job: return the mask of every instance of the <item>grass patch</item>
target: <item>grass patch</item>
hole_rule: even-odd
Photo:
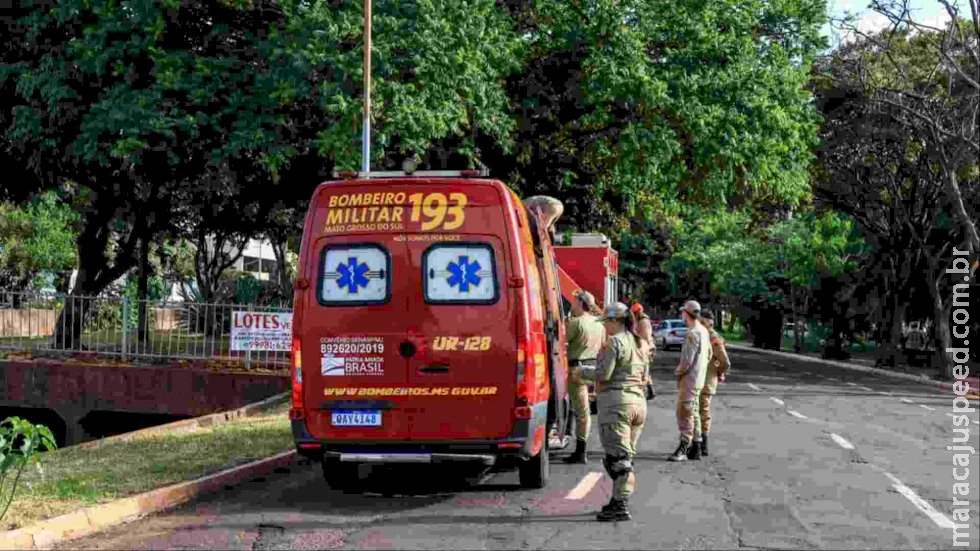
[[[105,442],[100,446],[88,449],[75,447],[44,454],[42,458],[43,474],[29,466],[24,471],[14,500],[0,529],[15,529],[83,507],[133,495],[164,486],[189,480],[289,450],[294,446],[285,405],[264,414],[179,434],[149,434],[127,442]]]

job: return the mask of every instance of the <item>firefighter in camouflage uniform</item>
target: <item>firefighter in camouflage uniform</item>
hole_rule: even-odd
[[[630,520],[628,501],[635,488],[635,476],[633,464],[637,443],[645,422],[647,410],[645,387],[647,372],[647,360],[642,350],[642,344],[639,338],[633,331],[633,317],[629,309],[620,301],[606,307],[602,320],[608,337],[607,344],[599,355],[596,376],[598,418],[601,442],[605,453],[603,465],[613,482],[613,493],[610,501],[596,517],[601,521],[613,521]]]

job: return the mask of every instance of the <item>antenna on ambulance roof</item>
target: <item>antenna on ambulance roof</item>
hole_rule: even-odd
[[[371,0],[364,0],[364,39],[365,43],[364,50],[364,90],[362,132],[362,172],[367,173],[370,171],[370,128],[371,96],[370,92],[371,78],[371,12],[372,4]]]

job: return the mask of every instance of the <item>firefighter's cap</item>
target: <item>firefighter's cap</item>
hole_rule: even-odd
[[[630,311],[628,307],[621,302],[616,302],[606,306],[601,317],[602,321],[613,319],[623,319],[627,317]]]
[[[701,310],[701,305],[696,301],[692,300],[688,300],[680,310],[686,312],[696,318],[700,316]]]

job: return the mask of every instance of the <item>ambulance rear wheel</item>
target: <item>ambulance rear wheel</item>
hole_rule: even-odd
[[[329,487],[334,490],[342,491],[354,488],[359,480],[359,465],[356,463],[342,462],[336,459],[322,459],[321,464],[324,479]]]
[[[546,487],[550,474],[549,455],[547,447],[544,444],[538,454],[520,465],[519,470],[519,479],[522,487],[534,489],[540,489]]]

